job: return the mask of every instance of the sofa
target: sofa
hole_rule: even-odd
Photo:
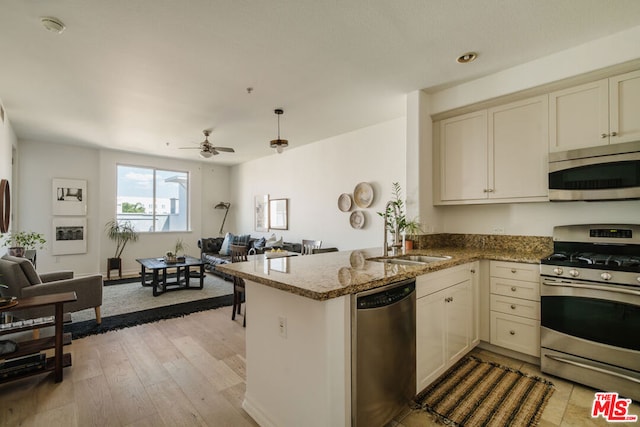
[[[296,243],[284,242],[276,240],[271,241],[271,237],[269,240],[264,237],[252,237],[249,235],[234,235],[228,232],[226,237],[203,238],[198,241],[198,246],[201,251],[201,259],[205,265],[205,270],[215,274],[227,280],[232,281],[233,277],[216,269],[216,265],[231,263],[231,257],[230,252],[224,253],[220,253],[223,248],[225,238],[229,237],[229,244],[243,244],[247,246],[250,255],[255,254],[263,254],[265,249],[272,248],[279,248],[287,250],[291,252],[301,252],[301,244]]]
[[[63,305],[66,312],[73,312],[90,308],[94,308],[97,323],[101,323],[100,309],[102,302],[103,279],[101,273],[75,278],[73,272],[69,270],[38,274],[30,260],[26,258],[4,255],[0,260],[0,282],[6,285],[7,289],[1,289],[2,296],[14,296],[18,298],[22,298],[66,292],[75,292],[77,296],[77,301]],[[54,307],[41,307],[22,311],[16,310],[12,311],[18,318],[33,318],[54,315]]]

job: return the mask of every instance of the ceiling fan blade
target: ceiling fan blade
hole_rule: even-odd
[[[200,149],[200,147],[179,147],[179,149]]]
[[[229,152],[233,153],[236,151],[232,148],[228,147],[211,147],[215,150],[223,152]]]

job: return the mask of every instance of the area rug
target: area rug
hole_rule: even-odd
[[[103,287],[103,303],[101,307],[102,324],[98,326],[95,321],[95,313],[93,309],[82,310],[71,314],[72,324],[66,326],[66,330],[73,333],[73,339],[91,334],[98,333],[167,318],[180,316],[194,312],[232,304],[233,283],[212,274],[205,274],[203,289],[184,289],[167,292],[154,298],[151,286],[142,286],[140,278],[132,278],[118,284],[113,284]],[[192,279],[192,285],[196,284],[198,279]]]
[[[534,426],[538,424],[545,406],[554,391],[552,383],[539,377],[531,376],[517,370],[494,363],[483,361],[473,356],[467,356],[446,372],[416,398],[416,406],[432,414],[443,424],[454,426]]]
[[[103,317],[101,324],[98,325],[95,320],[75,321],[69,324],[64,324],[64,332],[70,332],[73,340],[90,335],[99,334],[114,330],[121,329],[141,324],[153,322],[160,320],[184,316],[196,312],[232,305],[233,301],[233,295],[222,296],[181,303],[123,314],[113,316]]]

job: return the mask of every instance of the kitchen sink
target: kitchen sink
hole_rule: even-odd
[[[423,265],[434,262],[447,260],[452,258],[449,256],[439,256],[417,255],[404,255],[402,256],[394,257],[390,257],[370,258],[369,261],[380,262],[392,264],[407,265]]]

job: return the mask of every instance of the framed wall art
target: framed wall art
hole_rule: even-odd
[[[68,179],[54,178],[52,181],[52,215],[79,216],[83,216],[87,214],[87,180]]]
[[[53,219],[53,231],[52,254],[55,255],[80,254],[87,252],[87,222],[86,218],[61,217]]]
[[[255,196],[255,206],[254,210],[255,218],[255,231],[267,232],[269,228],[269,194],[263,195]]]
[[[269,199],[269,229],[286,230],[288,229],[288,199]]]

